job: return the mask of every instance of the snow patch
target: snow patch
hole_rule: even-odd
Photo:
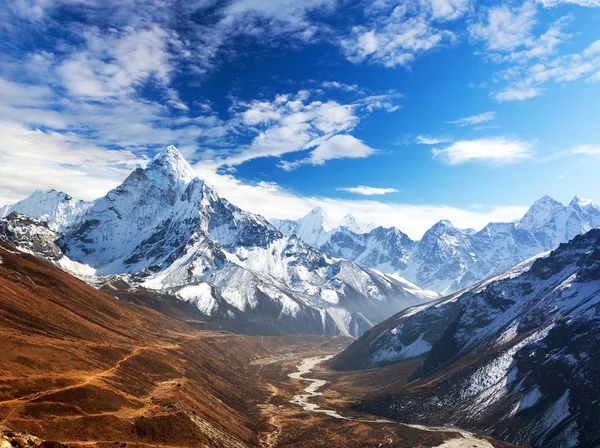
[[[517,413],[533,406],[541,399],[542,395],[538,387],[536,386],[525,394],[520,401],[517,409]]]
[[[218,304],[212,293],[212,286],[206,283],[202,283],[198,285],[187,286],[179,290],[176,294],[177,297],[185,301],[193,303],[203,314],[210,316],[217,310]]]

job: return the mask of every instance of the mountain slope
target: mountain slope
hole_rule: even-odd
[[[365,419],[341,421],[320,413],[308,414],[306,410],[290,401],[294,395],[304,393],[305,383],[287,376],[314,358],[337,352],[349,342],[346,338],[306,335],[267,337],[198,330],[188,316],[184,322],[121,300],[93,288],[49,263],[0,242],[0,345],[2,349],[2,367],[0,371],[0,446],[47,448],[120,447],[213,447],[217,448],[282,447],[321,447],[344,446],[355,448],[393,443],[398,447],[438,447],[445,442],[465,441],[480,443],[482,447],[507,447],[488,438],[469,436],[464,439],[458,431],[404,426]],[[34,436],[65,443],[43,441]]]
[[[283,332],[357,335],[398,310],[429,300],[431,294],[398,278],[360,267],[352,262],[328,257],[319,250],[308,246],[295,237],[285,237],[262,217],[243,211],[220,196],[197,176],[175,147],[170,147],[150,162],[146,168],[139,168],[130,174],[121,185],[90,204],[71,224],[65,227],[60,238],[48,237],[77,267],[73,272],[80,275],[85,266],[87,280],[99,285],[106,283],[117,285],[128,295],[167,294],[186,309],[188,304],[194,304],[198,315],[213,320],[227,321],[226,328],[233,328],[231,321],[241,321],[254,332],[279,333]],[[306,221],[305,230],[322,226],[325,218],[317,212]],[[22,221],[23,226],[39,226],[38,223]],[[35,234],[34,230],[23,228],[21,234]],[[115,276],[123,281],[115,283]]]
[[[523,263],[501,275],[465,291],[429,304],[404,311],[366,333],[332,363],[339,368],[363,368],[424,356],[424,360],[412,376],[413,382],[394,392],[367,400],[360,407],[364,409],[413,423],[441,422],[480,431],[517,443],[531,443],[535,446],[554,447],[596,447],[600,442],[600,411],[595,402],[600,384],[599,367],[600,320],[600,230],[595,229],[561,245],[551,253]]]
[[[269,394],[250,363],[262,357],[293,353],[305,344],[325,347],[337,343],[317,336],[307,340],[240,336],[225,333],[195,330],[192,326],[148,309],[117,300],[43,261],[0,242],[0,344],[4,350],[0,372],[0,444],[4,433],[23,432],[54,440],[68,441],[66,446],[171,446],[186,447],[209,446],[225,448],[259,446],[259,434],[269,428],[256,403],[268,400]],[[46,448],[64,445],[40,444]]]

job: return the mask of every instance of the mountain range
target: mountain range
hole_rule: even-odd
[[[328,256],[319,249],[305,243],[295,235],[285,236],[262,217],[242,210],[221,197],[200,178],[175,147],[170,146],[143,168],[136,169],[116,188],[97,200],[84,203],[56,190],[37,191],[27,199],[1,209],[0,233],[6,242],[44,257],[70,272],[97,286],[110,284],[116,296],[123,292],[146,295],[165,294],[183,306],[194,305],[195,312],[209,320],[219,320],[227,328],[234,328],[238,323],[253,332],[338,334],[356,336],[395,312],[437,297],[436,293],[424,290],[398,276],[361,267],[354,262]]]
[[[403,311],[371,329],[333,360],[333,366],[339,369],[364,369],[387,365],[399,371],[411,360],[421,360],[403,386],[367,398],[359,405],[359,409],[412,423],[453,425],[485,433],[515,443],[551,448],[596,447],[600,445],[600,410],[596,399],[600,384],[600,354],[600,229],[594,229],[558,246],[554,251],[530,259],[505,272],[454,295]],[[530,224],[530,213],[522,223]]]
[[[308,244],[319,248],[329,256],[351,260],[362,266],[386,273],[399,275],[423,288],[436,291],[442,295],[453,293],[499,273],[535,255],[552,249],[578,235],[600,226],[600,208],[590,201],[576,197],[566,206],[547,196],[535,202],[523,217],[515,222],[489,224],[481,230],[459,229],[446,220],[440,221],[426,231],[420,240],[414,241],[399,229],[367,226],[359,224],[352,216],[346,216],[339,225],[334,226],[321,208],[316,208],[299,220],[273,220],[273,224],[285,235],[296,235]],[[353,222],[357,225],[346,225]]]

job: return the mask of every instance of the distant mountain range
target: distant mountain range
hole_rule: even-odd
[[[134,170],[122,184],[99,199],[89,202],[79,201],[55,190],[37,191],[27,199],[0,209],[0,237],[18,247],[41,256],[97,286],[109,284],[114,288],[148,295],[165,294],[185,306],[193,305],[196,312],[207,319],[221,321],[226,328],[243,328],[247,331],[263,333],[306,333],[359,335],[374,324],[402,309],[438,297],[434,292],[424,290],[396,275],[391,275],[364,268],[351,261],[328,257],[319,249],[306,244],[295,236],[285,236],[262,217],[244,211],[225,200],[197,176],[175,147],[171,146],[143,168]]]
[[[394,391],[366,399],[359,408],[410,423],[454,425],[482,432],[516,443],[550,448],[595,447],[600,445],[600,408],[596,400],[599,388],[600,344],[600,229],[594,229],[558,246],[555,250],[532,259],[460,293],[403,311],[370,330],[333,361],[333,365],[340,369],[370,368],[423,357],[410,382]],[[536,205],[533,211],[548,210],[545,218],[530,212],[517,226],[547,227],[548,219],[564,209],[548,199]],[[569,206],[574,209],[579,205],[576,201]],[[381,390],[386,390],[386,384],[381,384]]]
[[[433,290],[443,295],[453,293],[499,273],[535,255],[552,249],[578,235],[600,226],[600,208],[591,202],[576,197],[566,206],[547,196],[535,202],[523,218],[515,222],[505,223],[491,223],[479,231],[458,229],[445,219],[437,223],[427,231],[419,241],[413,241],[399,229],[368,226],[361,224],[350,215],[346,216],[343,222],[334,227],[322,209],[317,208],[299,220],[272,220],[273,224],[285,235],[296,235],[308,244],[319,248],[329,256],[351,260],[362,266],[390,274],[397,274],[426,289]]]

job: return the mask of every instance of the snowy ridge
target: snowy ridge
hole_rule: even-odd
[[[8,205],[0,208],[0,218],[4,218],[15,212],[35,218],[47,223],[49,228],[54,231],[61,232],[68,226],[76,222],[79,218],[92,203],[74,199],[65,193],[50,189],[52,190],[37,190],[29,197],[12,205]]]
[[[443,295],[458,291],[499,273],[531,257],[554,248],[578,235],[600,226],[600,208],[590,201],[576,197],[566,206],[547,196],[535,202],[522,219],[511,223],[491,223],[478,232],[468,229],[459,229],[443,219],[426,232],[420,241],[414,241],[396,228],[373,228],[369,230],[350,215],[346,216],[338,226],[328,230],[309,216],[316,215],[315,211],[298,221],[276,221],[275,226],[286,235],[296,234],[307,244],[318,247],[330,256],[346,258],[360,265],[390,274],[397,274],[424,288],[436,291]],[[313,223],[308,237],[300,230],[307,221]]]
[[[222,198],[208,185],[196,176],[192,168],[175,147],[170,146],[143,168],[136,169],[117,188],[70,214],[62,212],[68,204],[80,204],[60,192],[51,197],[59,198],[45,212],[57,218],[51,223],[62,230],[60,235],[47,228],[56,260],[64,260],[62,267],[80,276],[95,273],[94,283],[113,282],[116,275],[132,287],[167,294],[175,300],[195,305],[198,314],[210,319],[242,320],[253,327],[270,332],[291,332],[340,334],[358,336],[375,323],[402,309],[428,300],[433,293],[422,291],[415,285],[361,267],[345,260],[328,257],[320,250],[307,245],[295,236],[285,236],[260,216],[245,212]],[[314,210],[296,230],[304,238],[319,238],[319,229],[328,229],[331,225],[322,210]],[[39,198],[38,193],[16,205],[25,210],[38,211]],[[30,229],[39,227],[37,223],[22,221],[22,234],[34,236]],[[47,257],[49,252],[40,251],[39,255]]]

